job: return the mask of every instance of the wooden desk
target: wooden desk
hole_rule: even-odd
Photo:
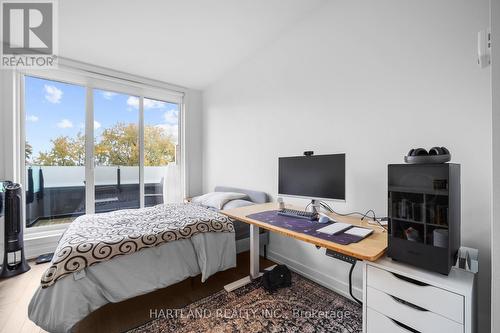
[[[364,221],[357,217],[346,217],[329,214],[335,221],[343,222],[367,228],[374,229],[373,233],[365,239],[359,242],[347,245],[343,245],[280,227],[246,217],[249,215],[266,211],[278,209],[278,203],[266,203],[221,211],[221,213],[234,219],[250,224],[250,277],[235,282],[225,287],[228,291],[236,289],[246,284],[250,281],[260,276],[259,263],[259,228],[261,228],[316,245],[359,260],[374,261],[383,256],[387,248],[387,232],[378,226],[372,225]],[[300,209],[289,205],[286,205],[287,208]]]

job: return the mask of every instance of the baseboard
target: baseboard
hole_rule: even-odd
[[[327,275],[313,268],[298,262],[273,251],[269,250],[267,252],[267,257],[274,262],[287,265],[289,269],[339,294],[347,298],[352,299],[349,293],[348,281],[342,281]],[[363,295],[362,289],[353,286],[353,295],[362,301]]]

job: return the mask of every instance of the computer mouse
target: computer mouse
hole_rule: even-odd
[[[321,215],[318,221],[318,223],[328,223],[330,221],[329,217],[322,215]]]

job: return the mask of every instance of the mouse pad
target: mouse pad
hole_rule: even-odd
[[[287,229],[295,232],[299,232],[325,240],[337,243],[342,245],[346,245],[358,242],[363,239],[363,237],[342,233],[334,235],[330,235],[316,231],[332,223],[332,222],[320,224],[316,221],[311,221],[303,219],[279,215],[277,210],[273,210],[252,214],[251,214],[246,217],[275,226]]]

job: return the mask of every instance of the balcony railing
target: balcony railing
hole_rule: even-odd
[[[75,218],[85,213],[85,167],[75,166],[32,166],[27,169],[26,182],[26,226],[30,227],[49,224],[70,222]],[[95,167],[95,212],[100,213],[123,209],[139,208],[140,200],[139,167]],[[153,206],[164,202],[166,193],[166,181],[170,167],[144,167],[145,194],[144,201],[146,207]]]

